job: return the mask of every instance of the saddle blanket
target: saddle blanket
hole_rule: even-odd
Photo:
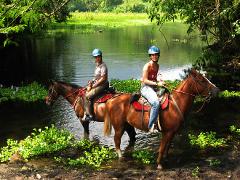
[[[150,105],[144,97],[141,97],[138,101],[134,101],[132,104],[135,109],[139,111],[149,111],[151,107]],[[169,99],[169,95],[170,94],[166,93],[161,97],[160,102],[162,111],[163,110],[167,108],[168,107]]]
[[[96,103],[103,103],[107,101],[107,100],[112,98],[114,95],[115,94],[109,93],[107,94],[105,94],[101,96],[98,98],[97,99],[95,102]]]

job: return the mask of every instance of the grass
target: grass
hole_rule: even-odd
[[[117,27],[122,27],[132,25],[150,25],[151,23],[149,19],[148,20],[148,15],[143,13],[103,13],[85,12],[87,13],[81,12],[73,12],[75,13],[71,13],[71,17],[68,19],[67,24],[71,25],[72,24],[77,24],[88,25],[90,24],[98,26]]]
[[[49,32],[52,32],[54,29],[54,32],[66,32],[72,29],[73,30],[82,33],[92,33],[101,31],[105,29],[113,28],[117,28],[129,26],[136,26],[149,25],[154,24],[148,19],[148,15],[145,13],[114,13],[92,12],[73,12],[72,11],[70,19],[69,17],[66,22],[62,23],[53,23],[51,27]]]

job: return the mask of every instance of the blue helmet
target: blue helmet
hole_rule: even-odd
[[[155,46],[151,46],[148,51],[148,53],[149,55],[154,54],[160,54],[160,49],[159,48]]]
[[[100,49],[94,49],[92,52],[92,56],[96,57],[97,56],[102,56],[102,53]]]

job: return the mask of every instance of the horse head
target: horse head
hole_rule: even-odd
[[[192,90],[194,94],[204,96],[207,98],[216,97],[219,92],[220,91],[218,87],[217,87],[212,83],[204,76],[200,73],[193,69],[192,69],[189,74],[189,76],[193,81],[193,83]]]
[[[53,81],[51,81],[48,89],[48,95],[46,96],[45,101],[47,105],[51,105],[56,101],[59,96],[59,95],[57,91],[57,82]]]

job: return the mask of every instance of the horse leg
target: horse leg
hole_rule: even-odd
[[[136,136],[135,128],[129,124],[127,123],[126,122],[125,129],[130,139],[129,142],[128,146],[126,147],[125,151],[132,151],[136,140],[135,136]]]
[[[163,133],[163,136],[160,144],[159,153],[157,160],[158,167],[157,168],[157,169],[162,170],[163,168],[161,164],[162,159],[166,148],[169,148],[167,147],[171,140],[174,134],[174,132],[170,132],[172,131],[169,132],[165,133],[167,134]]]
[[[136,140],[135,136],[136,136],[135,128],[129,124],[127,122],[125,128],[125,129],[130,139],[129,143],[132,144],[134,144]]]
[[[84,129],[84,137],[85,139],[89,139],[89,122],[87,121],[85,122],[81,121],[81,123]]]
[[[122,128],[118,129],[115,129],[115,132],[114,139],[116,151],[118,155],[119,159],[120,157],[121,159],[122,155],[120,147],[121,142],[121,138],[124,132]]]
[[[168,158],[168,154],[171,143],[171,139],[167,144],[165,150],[165,158]]]

